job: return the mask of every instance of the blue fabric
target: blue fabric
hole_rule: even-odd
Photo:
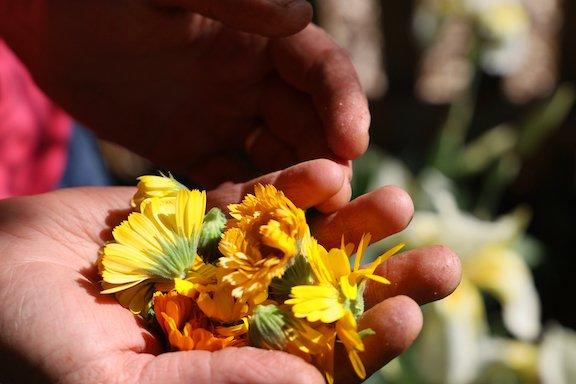
[[[72,136],[69,144],[67,165],[59,187],[101,186],[112,185],[113,181],[112,177],[105,164],[97,144],[96,138],[94,134],[75,122],[73,129]]]

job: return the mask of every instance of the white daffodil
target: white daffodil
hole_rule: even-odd
[[[472,382],[480,372],[484,362],[482,347],[488,337],[488,327],[480,291],[490,294],[502,303],[504,323],[511,333],[524,340],[534,339],[540,333],[540,304],[529,269],[524,260],[513,248],[513,244],[521,234],[526,224],[526,214],[521,211],[503,217],[493,222],[481,220],[459,209],[452,194],[446,189],[447,181],[440,175],[424,177],[423,185],[436,211],[417,211],[412,222],[402,239],[412,246],[435,244],[446,244],[461,256],[463,268],[463,279],[461,284],[451,296],[430,306],[423,334],[417,345],[422,374],[433,383],[463,384]]]
[[[483,42],[480,53],[481,64],[485,71],[497,75],[505,76],[517,72],[528,58],[531,47],[530,33],[532,29],[533,21],[524,0],[424,0],[416,13],[415,28],[417,35],[427,37],[433,35],[433,31],[439,30],[445,22],[451,22],[464,23],[471,26]]]
[[[478,382],[488,382],[492,383],[509,382],[512,377],[517,380],[512,382],[519,382],[527,384],[539,382],[538,364],[539,354],[540,353],[538,345],[526,342],[511,339],[499,338],[487,338],[481,345],[482,373]]]
[[[552,325],[545,330],[539,358],[538,366],[540,374],[540,379],[543,384],[567,384],[576,383],[576,332],[558,325]]]
[[[479,29],[488,42],[482,53],[482,65],[487,72],[498,75],[506,75],[517,72],[524,63],[530,53],[530,40],[531,20],[525,5],[519,0],[468,0],[471,10],[474,14]]]
[[[490,341],[486,314],[481,292],[491,295],[502,304],[504,324],[511,333],[522,340],[532,340],[540,334],[540,303],[529,268],[524,258],[516,248],[518,242],[522,237],[529,218],[528,212],[521,208],[494,221],[484,220],[460,209],[453,194],[451,181],[435,170],[427,170],[416,179],[402,163],[386,156],[380,156],[380,169],[373,167],[370,180],[367,184],[369,189],[392,184],[408,189],[415,198],[416,212],[408,229],[388,241],[393,242],[402,241],[413,247],[435,244],[444,244],[452,248],[462,258],[463,274],[462,283],[450,297],[427,306],[425,310],[426,319],[422,334],[412,350],[414,357],[406,356],[402,359],[413,359],[416,372],[408,372],[409,376],[417,376],[431,383],[465,384],[475,381],[489,360],[486,354],[486,346]],[[389,382],[401,382],[406,376],[385,369],[383,373]],[[521,349],[509,347],[510,359]]]
[[[528,214],[522,209],[493,221],[482,220],[459,209],[453,196],[446,187],[448,182],[441,174],[432,172],[424,178],[423,185],[436,211],[416,212],[412,222],[403,236],[403,240],[412,246],[419,246],[431,244],[445,244],[453,249],[461,257],[463,265],[463,278],[475,287],[492,295],[502,304],[504,322],[509,331],[518,338],[528,340],[536,338],[540,332],[540,303],[529,268],[524,259],[514,248],[528,221]],[[442,306],[449,302],[445,300],[437,304]]]
[[[426,319],[422,333],[414,348],[417,357],[419,374],[428,382],[438,384],[443,383],[450,384],[469,383],[476,377],[481,364],[480,347],[487,333],[487,325],[485,319],[484,305],[480,293],[469,281],[464,280],[454,293],[440,303],[428,306],[425,311]]]

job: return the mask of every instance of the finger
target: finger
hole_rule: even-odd
[[[222,22],[232,28],[269,37],[289,36],[303,29],[310,23],[312,15],[312,6],[304,0],[155,0],[156,4],[163,7],[179,7]]]
[[[423,322],[422,313],[417,303],[405,296],[397,296],[386,300],[365,312],[359,320],[359,329],[372,329],[376,335],[367,336],[363,339],[365,350],[360,356],[366,369],[368,377],[406,350],[414,341],[421,330]],[[355,375],[349,363],[343,360],[339,365],[337,360],[335,366],[342,368],[336,371],[336,383],[353,383],[361,381]],[[339,353],[338,358],[344,360],[345,356]]]
[[[344,206],[351,200],[352,194],[352,188],[350,183],[346,181],[343,186],[338,192],[325,202],[319,205],[315,208],[320,212],[326,214],[330,214],[337,211],[340,208]]]
[[[375,272],[392,282],[389,286],[371,281],[367,282],[364,296],[366,308],[370,308],[391,297],[402,295],[408,296],[421,305],[444,298],[453,292],[459,284],[461,277],[461,266],[459,257],[447,247],[441,246],[430,246],[416,249],[394,256],[379,266]]]
[[[343,234],[346,241],[357,244],[364,233],[371,233],[374,242],[398,232],[407,226],[412,217],[414,209],[412,201],[408,194],[399,187],[387,186],[355,199],[331,215],[315,218],[311,224],[313,232],[320,243],[327,247],[339,247]]]
[[[309,25],[305,30],[291,37],[271,41],[271,54],[273,62],[282,78],[289,84],[312,96],[316,109],[322,121],[327,142],[331,150],[337,155],[347,160],[351,160],[361,155],[367,148],[369,139],[368,130],[370,123],[370,117],[367,100],[359,82],[356,72],[350,60],[344,50],[337,45],[326,33],[314,25]]]
[[[140,355],[138,363],[139,367],[138,377],[140,383],[243,383],[266,384],[270,383],[291,384],[324,383],[324,379],[318,370],[297,357],[283,352],[265,350],[247,347],[243,348],[227,348],[213,353],[202,351],[176,352],[163,354],[156,357]]]
[[[345,171],[341,165],[325,159],[320,159],[299,164],[287,169],[266,175],[242,184],[226,184],[208,193],[209,205],[223,208],[232,203],[240,202],[246,194],[253,193],[254,185],[259,184],[273,184],[287,196],[298,207],[305,209],[324,203],[341,190],[346,180]]]

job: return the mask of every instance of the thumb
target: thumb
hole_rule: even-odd
[[[232,28],[269,37],[280,37],[292,35],[302,30],[310,23],[312,15],[312,6],[305,0],[154,0],[157,5],[163,7],[178,7],[219,21]]]
[[[199,384],[218,383],[241,383],[264,384],[272,383],[283,384],[319,384],[324,383],[324,379],[318,370],[297,357],[283,352],[265,350],[247,347],[243,348],[226,348],[217,352],[195,351],[164,353],[158,356],[146,356],[140,355],[140,357],[146,359],[139,374],[139,383],[145,384],[160,383],[195,383]]]

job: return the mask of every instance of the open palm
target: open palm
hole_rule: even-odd
[[[35,0],[24,3],[14,0],[0,24],[0,33],[22,58],[42,88],[58,103],[104,138],[123,144],[170,170],[188,174],[195,182],[213,186],[225,180],[246,181],[252,176],[314,158],[332,158],[344,164],[363,153],[368,143],[369,114],[366,101],[353,68],[345,53],[319,27],[308,25],[312,8],[303,1],[241,0],[155,0],[111,1]],[[286,38],[271,38],[265,36],[294,35]]]
[[[162,382],[229,383],[319,383],[324,380],[316,369],[297,358],[284,353],[246,348],[231,348],[213,353],[202,351],[163,353],[159,339],[112,297],[100,295],[99,279],[95,265],[99,249],[110,236],[110,229],[126,216],[126,208],[133,192],[133,188],[93,188],[63,190],[39,196],[4,200],[0,202],[0,345],[0,382],[57,381],[63,383],[158,383]],[[365,338],[367,349],[363,356],[368,372],[373,372],[408,347],[420,330],[422,319],[418,304],[441,298],[453,290],[459,281],[460,271],[457,257],[446,248],[433,247],[406,252],[390,260],[377,269],[394,283],[390,286],[369,285],[366,292],[367,311],[360,320],[360,328],[372,327],[381,336]],[[327,245],[336,245],[343,230],[351,241],[357,241],[363,232],[372,231],[375,241],[400,230],[409,222],[413,206],[405,193],[394,187],[387,187],[338,207],[334,212],[316,217],[312,225],[320,241]],[[320,175],[338,175],[337,165],[324,160],[305,163],[285,171],[265,176],[248,184],[229,184],[209,193],[209,205],[221,206],[237,200],[257,182],[274,183],[299,205],[305,208],[320,204],[339,190],[341,180]],[[352,372],[345,361],[338,366],[337,382],[354,382]]]

